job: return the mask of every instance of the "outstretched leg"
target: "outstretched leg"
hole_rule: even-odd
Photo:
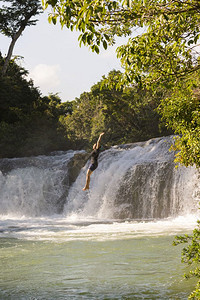
[[[86,183],[84,188],[83,189],[84,192],[86,190],[89,189],[90,181],[90,177],[92,173],[93,172],[89,169],[88,169],[86,177]]]

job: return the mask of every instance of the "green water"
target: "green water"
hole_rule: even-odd
[[[194,287],[194,283],[190,281],[186,281],[182,276],[187,269],[181,262],[181,246],[173,247],[172,242],[175,236],[164,235],[159,236],[142,237],[123,239],[98,241],[85,239],[81,240],[63,241],[64,242],[30,240],[2,237],[0,240],[0,299],[6,300],[17,299],[35,300],[50,299],[145,299],[186,299]]]

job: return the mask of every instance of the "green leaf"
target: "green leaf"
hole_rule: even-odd
[[[99,54],[99,48],[96,44],[94,48],[94,49],[97,54]]]
[[[192,40],[189,40],[188,45],[190,45],[194,43],[194,40],[190,39]]]
[[[87,39],[87,33],[85,33],[81,36],[83,37],[81,38],[84,44],[86,43]]]
[[[54,7],[57,3],[58,0],[48,0],[47,3],[48,4],[52,5]]]
[[[106,51],[107,48],[107,43],[104,39],[103,44],[103,46]]]
[[[168,14],[163,14],[164,17],[167,22],[169,19],[170,18],[166,15]]]
[[[55,16],[53,18],[52,16],[52,21],[54,25],[56,25],[57,19]]]
[[[194,43],[196,44],[199,38],[199,34],[195,36],[194,39]]]
[[[87,37],[87,41],[88,45],[92,45],[91,44],[93,40],[93,36],[95,35],[91,34],[88,34]]]

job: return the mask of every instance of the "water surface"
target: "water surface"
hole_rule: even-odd
[[[1,218],[0,249],[0,266],[2,271],[0,275],[0,299],[41,299],[119,299],[186,299],[194,286],[193,282],[184,280],[182,276],[187,269],[181,262],[181,246],[175,247],[171,245],[175,235],[184,232],[190,232],[196,223],[192,217],[152,221],[123,221],[75,220],[56,217],[50,218]]]

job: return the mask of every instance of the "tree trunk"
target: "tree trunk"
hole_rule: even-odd
[[[12,39],[12,40],[9,47],[8,53],[5,60],[2,70],[1,74],[3,78],[4,75],[5,77],[5,75],[7,71],[8,67],[13,51],[13,49],[17,40],[21,34],[24,29],[19,28],[22,30],[20,30],[16,33]]]

